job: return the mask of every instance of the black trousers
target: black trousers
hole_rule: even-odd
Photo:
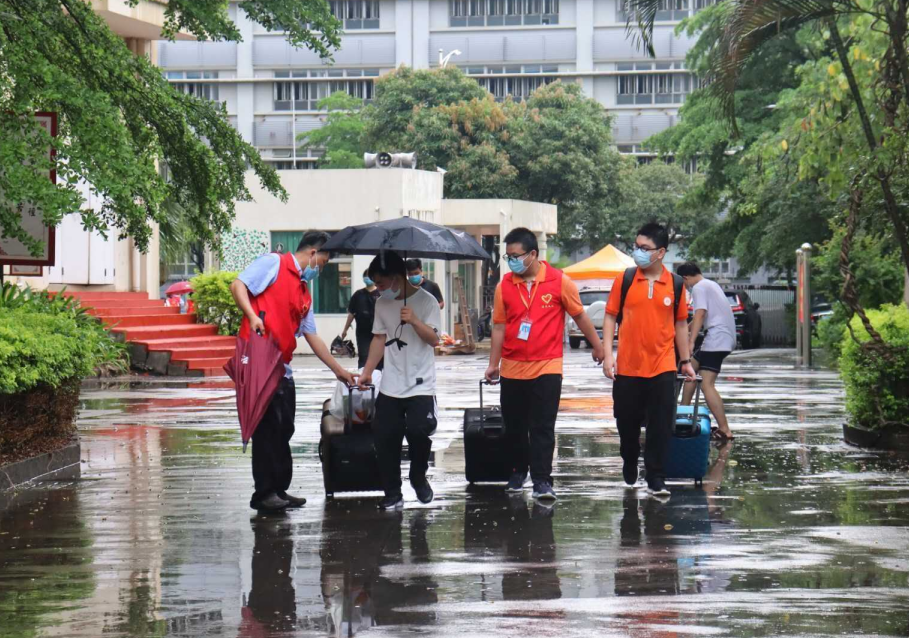
[[[647,478],[665,478],[664,464],[673,430],[676,400],[676,372],[667,372],[651,378],[617,376],[613,386],[614,412],[620,437],[620,453],[626,463],[637,463],[640,453],[640,436],[642,426],[646,424],[646,437],[644,458]]]
[[[401,452],[404,437],[408,441],[410,464],[410,481],[412,485],[419,485],[425,480],[432,444],[430,437],[436,430],[437,422],[435,396],[427,395],[404,398],[394,398],[380,393],[376,402],[376,411],[373,424],[377,457],[383,486],[386,496],[394,496],[401,493]]]
[[[549,374],[528,380],[501,378],[501,408],[509,448],[512,453],[512,472],[526,474],[529,469],[532,481],[552,483],[552,468],[555,440],[554,430],[560,402],[562,375]]]
[[[369,351],[373,338],[372,333],[364,334],[358,334],[356,336],[358,359],[358,368],[362,369],[365,365],[368,359]],[[381,360],[376,369],[381,371],[383,369],[384,359]]]
[[[252,469],[255,486],[255,491],[249,504],[255,509],[259,502],[272,494],[284,495],[289,487],[292,479],[293,461],[289,442],[294,433],[295,401],[295,386],[293,380],[285,378],[281,382],[262,419],[252,436]]]

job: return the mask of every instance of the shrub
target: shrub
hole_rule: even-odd
[[[8,282],[0,288],[0,312],[17,310],[47,316],[56,316],[68,318],[74,322],[80,334],[85,336],[93,349],[86,359],[92,366],[89,372],[94,371],[103,375],[113,373],[125,373],[129,371],[128,351],[125,343],[115,340],[101,321],[89,314],[86,308],[82,307],[77,299],[30,288],[21,288]],[[0,393],[5,392],[0,386]]]
[[[871,348],[862,345],[870,341],[870,337],[863,327],[858,317],[853,318],[852,327],[861,344],[857,343],[847,333],[843,342],[840,369],[846,390],[846,406],[854,425],[875,429],[889,425],[900,424],[909,427],[909,309],[904,305],[887,305],[867,313],[872,325],[881,335],[888,347],[889,355],[885,356]]]
[[[192,296],[197,316],[200,321],[216,325],[221,335],[236,335],[239,331],[242,315],[234,301],[229,288],[231,283],[236,279],[238,273],[227,271],[216,271],[195,276],[190,282],[194,291]]]

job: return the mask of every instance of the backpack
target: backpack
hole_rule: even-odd
[[[622,282],[620,295],[619,312],[616,319],[617,325],[621,325],[623,318],[623,312],[626,295],[632,284],[636,275],[638,269],[636,266],[625,269]],[[673,280],[674,299],[673,312],[674,321],[677,315],[684,288],[684,281],[681,276],[675,273],[671,273]]]

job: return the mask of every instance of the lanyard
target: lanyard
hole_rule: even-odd
[[[519,295],[522,301],[529,313],[531,306],[536,294],[539,283],[539,272],[537,278],[536,278],[532,287],[532,292],[528,293],[529,301],[525,298],[522,289],[526,287],[523,281],[518,284],[519,290]]]

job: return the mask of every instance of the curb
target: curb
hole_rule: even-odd
[[[0,467],[0,492],[38,479],[46,479],[58,474],[62,474],[59,478],[70,478],[80,473],[80,467],[81,445],[77,438],[73,443],[53,452],[49,452]]]

